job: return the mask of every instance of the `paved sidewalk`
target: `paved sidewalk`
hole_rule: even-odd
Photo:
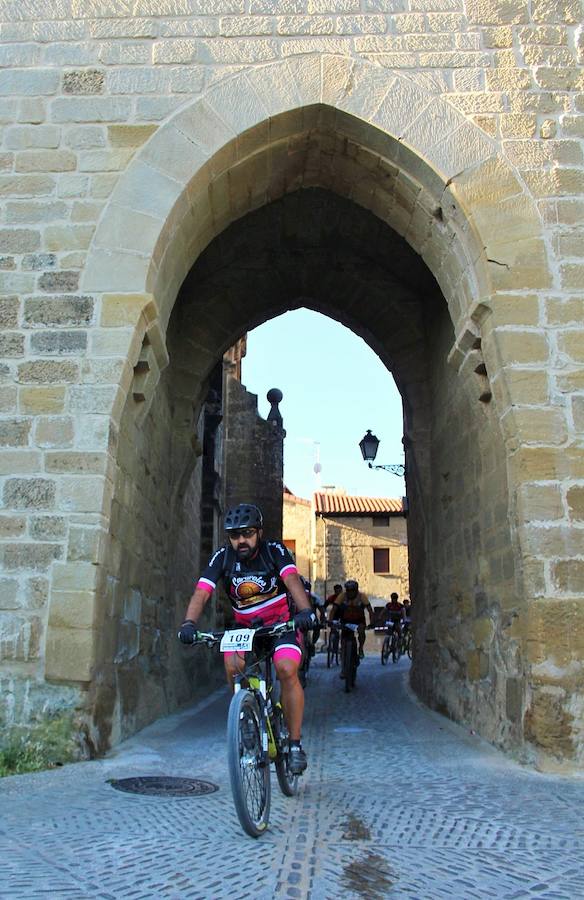
[[[295,898],[310,900],[417,898],[424,900],[487,898],[567,900],[584,897],[584,779],[543,776],[515,765],[468,732],[420,706],[406,690],[408,660],[382,667],[377,656],[369,656],[360,667],[356,691],[345,696],[337,669],[327,670],[321,655],[311,669],[307,692],[306,745],[311,763],[298,798],[286,799],[279,793],[274,775],[271,830],[256,842],[241,832],[231,801],[225,755],[226,691],[220,691],[196,708],[160,721],[120,747],[106,759],[0,781],[0,897],[18,900],[45,897],[79,900],[87,898],[201,898],[205,900]],[[152,774],[197,777],[217,783],[220,791],[197,799],[140,797],[117,792],[106,779]]]

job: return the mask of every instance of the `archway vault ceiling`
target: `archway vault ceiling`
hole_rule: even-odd
[[[407,242],[370,212],[354,203],[320,187],[291,193],[238,220],[218,236],[196,262],[182,286],[169,330],[170,357],[185,372],[184,391],[188,391],[188,376],[205,379],[223,351],[249,329],[289,309],[306,306],[340,321],[366,340],[392,372],[404,396],[414,402],[412,394],[427,377],[428,343],[437,317],[445,311],[444,299],[431,273]]]

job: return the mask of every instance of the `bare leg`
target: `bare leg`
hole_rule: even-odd
[[[281,698],[289,734],[291,740],[300,740],[304,707],[304,693],[298,678],[298,663],[292,659],[287,658],[275,661],[276,673],[281,685]]]
[[[224,663],[227,681],[232,691],[234,688],[234,675],[243,673],[245,666],[244,654],[234,653],[236,654],[230,655],[224,654]]]

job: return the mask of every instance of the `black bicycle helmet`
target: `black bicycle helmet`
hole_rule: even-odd
[[[358,590],[358,582],[355,580],[350,580],[346,581],[344,586],[346,591],[354,590]]]
[[[227,510],[225,516],[224,525],[225,531],[235,530],[245,528],[263,528],[263,516],[261,510],[256,505],[248,504],[240,504]]]

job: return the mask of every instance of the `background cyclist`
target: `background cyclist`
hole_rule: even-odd
[[[358,582],[354,580],[347,580],[343,590],[337,598],[329,616],[329,621],[333,621],[333,612],[338,609],[340,623],[358,624],[359,659],[363,659],[364,655],[365,630],[366,626],[365,611],[367,611],[369,618],[369,625],[373,628],[373,611],[367,596],[359,590]],[[340,677],[345,677],[343,672]]]
[[[392,592],[390,596],[390,602],[387,603],[385,607],[386,611],[386,618],[390,633],[395,630],[397,631],[398,639],[401,638],[402,628],[402,624],[405,619],[405,613],[403,604],[399,602],[399,597],[396,592]]]

